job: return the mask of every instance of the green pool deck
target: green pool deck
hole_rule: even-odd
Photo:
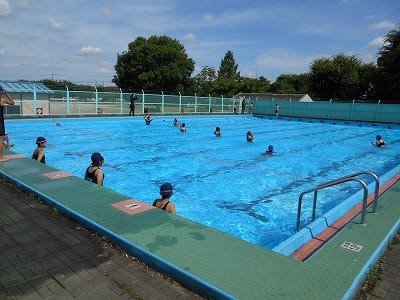
[[[132,255],[198,293],[210,298],[221,299],[350,299],[355,295],[367,272],[383,253],[387,245],[400,227],[400,182],[396,184],[379,198],[378,214],[367,213],[365,226],[356,219],[305,262],[299,261],[247,242],[179,216],[175,216],[142,203],[125,210],[133,212],[137,209],[138,213],[130,214],[113,206],[129,199],[129,197],[74,176],[64,177],[56,175],[56,179],[50,179],[42,174],[52,172],[57,174],[66,173],[50,166],[41,164],[28,158],[16,158],[0,164],[0,175],[31,193],[35,194],[48,204],[57,208],[63,213],[92,230],[106,237]],[[357,252],[340,247],[345,241],[361,245],[361,251]],[[7,150],[4,154],[13,154]]]

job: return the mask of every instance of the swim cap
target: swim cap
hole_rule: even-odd
[[[104,159],[100,153],[96,152],[95,152],[91,155],[91,159],[92,163],[96,164],[100,161],[104,160]]]
[[[47,142],[46,138],[42,137],[38,137],[36,140],[36,144],[39,145],[39,144]]]
[[[173,188],[172,184],[171,184],[167,182],[167,183],[162,184],[160,187],[160,195],[164,198],[166,198],[172,196],[174,191]]]
[[[379,140],[383,138],[379,135],[377,135],[376,138],[376,140]]]
[[[253,132],[249,131],[248,130],[247,135],[252,135],[252,133]]]
[[[269,152],[273,151],[274,148],[273,145],[269,145],[268,147],[268,151],[271,151]]]
[[[220,127],[216,127],[217,132],[219,129],[220,131]]]

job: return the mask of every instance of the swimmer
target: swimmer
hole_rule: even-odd
[[[176,127],[180,125],[182,123],[177,119],[175,118],[173,122],[173,125]]]
[[[152,120],[154,120],[149,116],[151,115],[148,115],[144,117],[146,125],[150,125]]]
[[[160,191],[161,199],[157,199],[153,202],[152,206],[159,208],[165,211],[175,215],[176,213],[176,209],[174,203],[170,202],[170,197],[173,195],[174,191],[172,184],[167,182],[167,183],[162,184],[160,187]]]
[[[101,171],[101,167],[104,163],[104,159],[100,153],[96,152],[94,152],[91,156],[91,160],[92,162],[90,166],[86,168],[85,175],[85,180],[87,180],[99,185],[103,186],[103,183],[105,176],[102,170]]]
[[[31,158],[35,160],[44,164],[47,162],[45,162],[45,158],[44,147],[45,149],[47,145],[47,141],[46,138],[42,137],[38,137],[36,140],[37,147],[33,153]]]
[[[375,144],[372,142],[371,141],[372,145],[373,145],[377,147],[383,147],[387,146],[387,143],[383,140],[382,136],[378,135],[376,137],[376,142]]]
[[[216,127],[215,131],[214,132],[215,136],[220,137],[221,137],[221,131],[220,127]]]
[[[180,127],[180,131],[182,132],[186,132],[186,128],[187,130],[186,125],[185,123],[182,123]]]
[[[266,156],[265,155],[269,156],[273,154],[274,152],[275,154],[273,145],[269,145],[266,151],[260,155]]]
[[[246,138],[248,142],[252,142],[254,138],[254,134],[250,131],[249,130],[246,134]]]

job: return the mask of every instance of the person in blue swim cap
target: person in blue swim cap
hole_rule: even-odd
[[[254,134],[250,131],[249,130],[246,134],[246,139],[248,142],[252,142],[254,138]]]
[[[102,155],[98,152],[94,152],[91,156],[91,160],[92,162],[90,166],[86,169],[84,178],[87,180],[99,185],[103,186],[103,182],[105,177],[104,173],[101,168],[104,163],[104,159]]]
[[[36,139],[36,143],[37,147],[33,153],[31,158],[35,160],[44,164],[46,163],[44,149],[45,149],[47,145],[47,141],[46,138],[40,136]]]
[[[264,153],[261,154],[263,155],[267,155],[269,156],[273,154],[274,152],[274,147],[273,145],[269,145],[267,149]]]
[[[159,208],[165,211],[175,215],[176,213],[176,209],[174,203],[171,202],[170,199],[174,192],[174,189],[171,183],[167,182],[160,186],[160,191],[161,199],[157,199],[153,202],[152,206]]]
[[[216,127],[215,131],[214,132],[215,136],[220,137],[221,137],[222,134],[221,131],[220,127]]]
[[[383,139],[381,135],[377,135],[376,137],[376,141],[375,145],[372,141],[371,143],[375,146],[378,147],[383,147],[387,146],[386,142]]]

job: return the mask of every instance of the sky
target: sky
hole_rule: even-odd
[[[248,77],[265,77],[273,83],[280,74],[298,74],[308,72],[310,63],[317,58],[328,58],[340,53],[357,56],[365,63],[376,62],[377,54],[384,41],[384,36],[391,30],[400,28],[400,0],[282,0],[278,1],[262,0],[170,0],[166,1],[140,0],[0,0],[0,80],[39,80],[43,79],[68,80],[75,83],[110,86],[115,72],[114,67],[117,61],[117,55],[127,51],[129,43],[140,37],[160,36],[165,35],[177,40],[184,45],[186,52],[195,62],[194,76],[205,66],[214,67],[217,71],[227,51],[232,51],[241,75]]]

